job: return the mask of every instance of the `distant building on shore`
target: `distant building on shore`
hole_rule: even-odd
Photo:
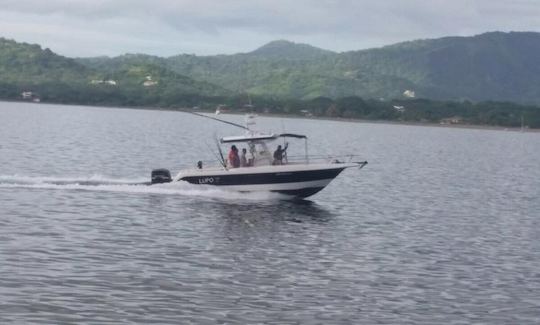
[[[445,118],[441,119],[440,122],[441,125],[461,124],[463,123],[463,118],[459,116],[452,116],[454,117]]]
[[[32,101],[35,102],[39,102],[41,101],[39,95],[31,91],[23,91],[21,94],[21,98],[24,100]]]
[[[91,79],[90,84],[94,85],[101,84],[111,85],[115,86],[117,85],[117,81],[113,80],[92,80]]]
[[[415,92],[414,90],[406,90],[403,92],[403,96],[409,98],[414,98],[416,97]]]
[[[303,115],[306,117],[311,117],[314,115],[310,112],[312,111],[306,110],[305,109],[300,111],[302,114]]]
[[[22,98],[27,100],[32,99],[33,95],[34,95],[32,91],[25,91],[21,93],[21,96]]]
[[[229,110],[227,106],[228,105],[223,104],[219,104],[216,108],[215,114],[218,115],[222,113],[227,113]]]
[[[156,81],[152,80],[152,76],[148,75],[147,77],[146,75],[146,79],[143,83],[143,86],[146,87],[151,87],[156,85],[159,83]]]

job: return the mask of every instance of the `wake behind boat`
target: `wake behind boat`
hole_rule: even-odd
[[[181,170],[173,179],[167,169],[152,170],[152,184],[182,181],[198,185],[218,186],[220,189],[243,192],[275,192],[296,198],[305,198],[315,194],[323,189],[346,168],[357,167],[361,168],[367,165],[366,161],[356,162],[352,161],[355,156],[339,157],[316,157],[308,155],[308,142],[307,136],[298,134],[288,133],[277,134],[271,133],[262,133],[254,130],[255,116],[251,114],[246,116],[246,126],[195,113],[197,115],[230,124],[247,130],[244,135],[220,138],[217,146],[219,166],[204,166],[200,160],[197,164],[197,168]],[[283,149],[280,147],[272,153],[268,147],[279,140],[290,140],[288,139],[304,140],[304,155],[287,157],[288,142],[285,142]],[[222,152],[221,145],[231,145],[232,152],[237,144],[246,146],[242,157],[237,156],[237,162],[234,151],[226,160]]]

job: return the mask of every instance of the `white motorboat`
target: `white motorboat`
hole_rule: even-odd
[[[152,171],[152,184],[182,181],[198,185],[216,186],[225,190],[244,192],[256,192],[261,191],[281,193],[294,198],[306,198],[322,190],[345,169],[353,167],[363,168],[367,163],[366,161],[353,162],[354,156],[336,157],[314,157],[308,155],[308,147],[307,136],[298,134],[286,133],[279,134],[271,133],[262,133],[254,130],[255,116],[251,115],[246,116],[246,126],[195,113],[195,114],[237,126],[246,130],[245,135],[219,138],[218,155],[221,165],[206,167],[199,161],[196,168],[182,170],[172,179],[169,171],[165,169],[159,169]],[[304,140],[304,155],[287,157],[286,150],[281,161],[276,161],[268,146],[280,140],[295,139]],[[231,163],[226,161],[223,156],[220,145],[232,145],[230,144],[241,145],[247,147],[248,157],[246,166],[232,168]]]

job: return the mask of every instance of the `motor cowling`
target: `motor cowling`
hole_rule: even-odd
[[[172,181],[171,175],[169,170],[162,168],[158,169],[156,169],[152,170],[151,175],[151,184],[157,184],[168,183]]]

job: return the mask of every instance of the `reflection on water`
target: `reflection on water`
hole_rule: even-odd
[[[205,205],[206,209],[213,209],[216,213],[220,213],[225,219],[233,221],[238,219],[249,220],[253,221],[258,219],[271,220],[271,222],[289,221],[296,222],[314,222],[323,223],[328,221],[334,215],[331,211],[311,201],[303,200],[298,200],[294,201],[275,201],[253,204],[233,204],[225,202],[212,202]]]

